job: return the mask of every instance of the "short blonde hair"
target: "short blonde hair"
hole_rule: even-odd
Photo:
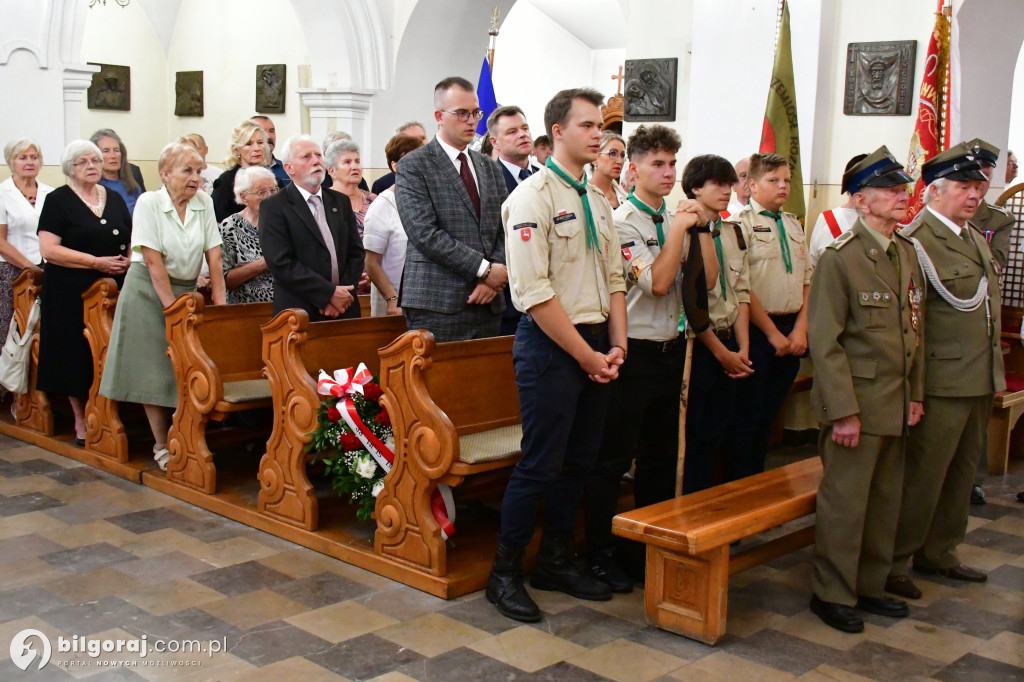
[[[175,141],[165,146],[160,153],[158,160],[158,172],[162,174],[174,167],[188,156],[194,156],[199,162],[198,164],[200,168],[204,165],[201,155],[196,149],[193,144]]]
[[[61,159],[61,167],[62,171],[66,177],[71,178],[73,174],[74,164],[84,155],[90,153],[94,154],[102,161],[102,153],[96,144],[88,140],[79,139],[73,141],[67,145],[62,154]]]
[[[4,148],[4,158],[8,166],[11,166],[13,161],[16,157],[29,149],[34,148],[38,154],[40,164],[43,164],[43,156],[40,148],[32,139],[25,138],[9,141]]]
[[[258,134],[262,136],[264,149],[264,159],[262,165],[267,166],[271,165],[271,156],[266,133],[263,127],[249,118],[242,122],[233,130],[230,145],[230,151],[226,163],[230,169],[241,164],[239,149],[250,141],[254,135]]]

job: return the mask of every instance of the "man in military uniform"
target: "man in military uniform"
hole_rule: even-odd
[[[544,530],[531,583],[536,589],[557,590],[585,600],[610,600],[609,586],[578,569],[568,555],[583,485],[597,455],[610,394],[610,382],[616,379],[627,352],[625,285],[611,208],[601,191],[587,182],[584,165],[596,161],[600,138],[602,96],[590,88],[559,91],[545,108],[545,126],[555,146],[544,167],[520,185],[502,207],[513,304],[524,314],[517,329],[513,357],[522,418],[522,456],[512,473],[503,497],[497,553],[485,594],[504,616],[529,623],[540,619],[540,610],[526,591],[521,576],[523,553],[533,534],[541,501],[545,503]]]
[[[903,495],[892,566],[885,590],[911,600],[922,595],[907,575],[908,560],[912,558],[915,572],[980,583],[988,578],[983,572],[961,565],[956,549],[966,532],[970,493],[979,458],[987,450],[988,428],[994,392],[1006,389],[1000,342],[1000,300],[997,266],[985,240],[969,223],[981,200],[984,177],[979,163],[958,145],[928,160],[922,167],[926,206],[901,233],[915,242],[922,268],[928,279],[925,324],[925,413],[920,423],[909,431]]]
[[[596,464],[587,479],[584,496],[588,567],[592,574],[609,585],[613,592],[630,593],[633,584],[616,552],[610,526],[618,504],[621,479],[636,456],[634,495],[637,508],[674,497],[678,446],[679,401],[685,357],[685,337],[678,331],[683,284],[681,266],[688,229],[707,220],[696,201],[681,201],[674,212],[663,198],[672,192],[676,177],[676,154],[681,143],[677,133],[664,125],[640,126],[628,140],[627,154],[636,179],[635,189],[614,213],[623,269],[627,274],[628,345],[631,355],[611,389],[611,404],[615,406],[614,417],[607,420]],[[718,274],[710,233],[702,235],[711,259],[705,266],[709,280]]]
[[[883,596],[890,564],[900,506],[907,427],[917,424],[922,416],[924,347],[921,342],[921,299],[924,281],[912,243],[893,229],[907,214],[909,198],[904,185],[912,180],[884,146],[847,169],[842,180],[860,217],[857,222],[824,250],[812,281],[809,299],[809,344],[816,371],[811,400],[822,428],[819,444],[825,473],[817,495],[812,611],[831,627],[848,632],[862,632],[863,620],[853,607],[884,616],[903,617],[908,614],[907,602]]]
[[[728,204],[731,187],[737,180],[736,172],[726,159],[713,155],[703,155],[691,159],[684,169],[682,181],[684,192],[699,203],[705,214],[711,217],[708,226],[712,231],[713,246],[709,249],[715,255],[718,277],[709,276],[708,304],[711,325],[705,331],[690,329],[696,340],[693,347],[686,421],[686,442],[683,487],[684,494],[711,487],[716,452],[720,450],[730,429],[741,419],[749,418],[745,407],[740,407],[742,415],[736,410],[737,379],[746,379],[753,371],[749,357],[749,266],[747,261],[746,244],[739,224],[725,222],[725,230],[720,216]],[[724,465],[726,477],[731,479],[737,476],[730,468],[735,459],[726,451]]]
[[[998,159],[999,149],[978,138],[962,144],[965,151],[971,154],[982,166],[981,171],[986,178],[982,185],[982,197],[974,217],[970,219],[970,224],[980,231],[986,240],[1000,271],[1005,269],[1011,248],[1010,239],[1015,220],[1006,208],[993,206],[985,200]],[[982,505],[986,504],[986,496],[980,485],[988,466],[982,457],[979,461],[979,467],[971,493],[971,505]]]
[[[745,407],[749,417],[733,425],[725,449],[733,457],[729,465],[738,479],[763,471],[773,422],[780,411],[800,367],[800,358],[807,352],[807,298],[812,272],[803,229],[795,215],[781,210],[790,193],[791,170],[785,157],[775,154],[758,153],[751,156],[748,171],[751,198],[747,206],[727,220],[740,226],[746,243],[750,273],[750,357],[754,374],[737,386],[737,402]]]

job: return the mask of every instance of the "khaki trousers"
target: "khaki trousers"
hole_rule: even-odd
[[[960,564],[956,549],[966,533],[970,495],[979,458],[987,451],[989,419],[991,415],[993,396],[989,394],[983,396],[958,398],[926,396],[924,401],[925,415],[917,426],[911,428],[907,443],[907,458],[902,502],[891,571],[892,575],[906,575],[908,561],[912,556],[915,566],[930,569],[952,568]]]
[[[903,481],[905,439],[901,436],[875,436],[862,433],[856,448],[838,446],[832,439],[832,427],[822,429],[819,446],[825,474],[818,490],[812,585],[815,594],[824,601],[854,606],[858,596],[881,597],[892,559]]]

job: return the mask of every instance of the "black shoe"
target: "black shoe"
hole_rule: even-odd
[[[841,631],[851,633],[858,633],[864,631],[864,625],[863,621],[853,608],[840,604],[822,601],[815,594],[810,600],[810,610],[829,626]]]
[[[886,578],[884,589],[887,592],[909,599],[920,599],[922,595],[921,590],[914,584],[908,576],[904,575],[891,575]]]
[[[905,601],[886,597],[871,597],[859,596],[856,607],[861,610],[866,611],[873,614],[895,618],[902,618],[909,615],[909,607]]]
[[[504,546],[499,544],[497,550],[495,561],[488,581],[485,594],[487,599],[496,606],[499,612],[506,617],[521,622],[538,622],[541,618],[541,612],[526,590],[521,575],[523,554],[523,550]]]
[[[563,592],[577,598],[594,601],[608,601],[613,597],[609,586],[600,580],[582,572],[569,558],[568,550],[571,537],[544,532],[530,583],[536,589]]]
[[[913,566],[913,569],[917,572],[961,581],[982,583],[987,581],[987,574],[981,571],[965,566],[961,564],[952,568],[935,569]]]
[[[76,446],[83,447],[85,446],[85,439],[83,438],[78,438],[77,435],[74,439],[74,442]]]
[[[986,505],[986,495],[982,488],[978,485],[973,485],[970,500],[970,504],[976,506]]]
[[[1022,491],[1017,493],[1016,498],[1018,502],[1020,502],[1024,503],[1024,491]]]
[[[589,560],[587,566],[589,573],[607,585],[613,593],[619,593],[626,594],[631,593],[634,585],[633,581],[620,564],[617,558],[615,549],[611,548],[599,552]]]

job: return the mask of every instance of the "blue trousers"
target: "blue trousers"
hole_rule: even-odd
[[[499,541],[504,546],[524,548],[532,538],[541,502],[545,503],[544,526],[546,532],[572,536],[585,478],[593,467],[600,445],[602,429],[609,401],[610,385],[592,382],[576,361],[545,334],[528,315],[524,315],[517,328],[513,350],[513,356],[523,427],[522,458],[513,470],[502,501]],[[595,350],[606,352],[610,349],[607,332],[582,336]]]

